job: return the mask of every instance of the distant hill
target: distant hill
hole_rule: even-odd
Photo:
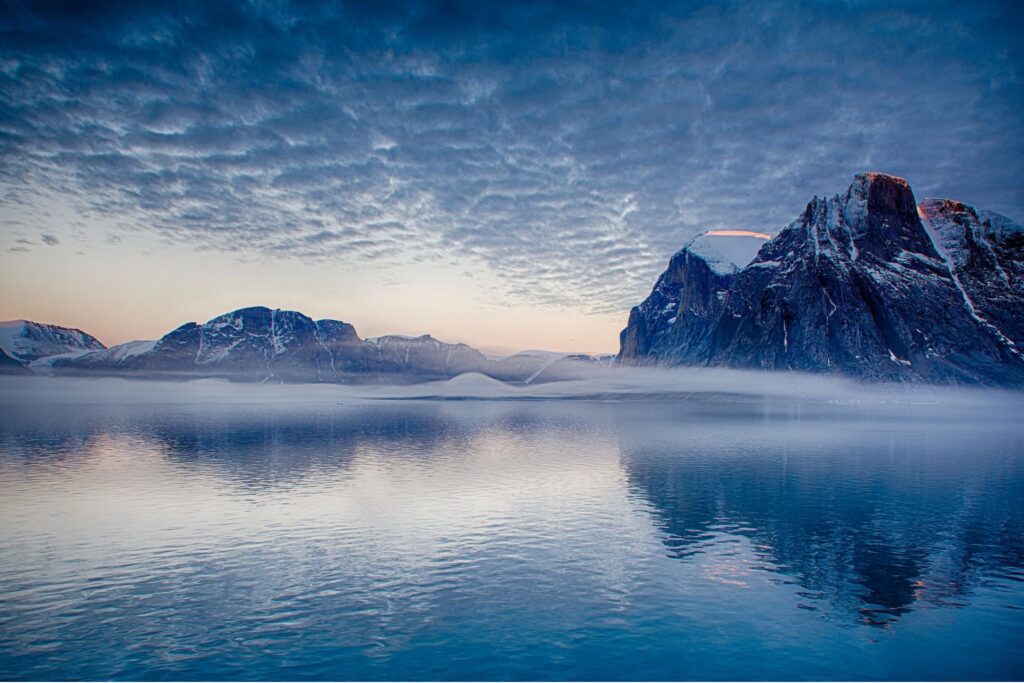
[[[251,306],[224,314],[202,324],[186,323],[155,341],[138,341],[70,356],[56,356],[45,365],[45,372],[64,375],[102,375],[178,379],[214,377],[251,382],[366,383],[407,383],[449,378],[472,371],[505,381],[526,382],[571,378],[600,361],[583,355],[550,357],[525,354],[491,360],[469,345],[444,343],[428,335],[413,337],[394,335],[361,339],[352,324],[332,319],[315,320],[299,312]]]
[[[71,356],[105,348],[103,344],[90,335],[78,329],[23,320],[0,321],[0,351],[4,355],[0,360],[0,371],[9,374],[13,372],[22,373],[16,366],[28,366],[42,359],[58,356]]]

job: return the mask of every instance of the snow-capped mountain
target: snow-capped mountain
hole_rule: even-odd
[[[619,359],[625,363],[725,366],[841,373],[870,379],[987,384],[1023,384],[1024,372],[1024,232],[1009,219],[948,200],[925,200],[919,207],[907,181],[893,176],[872,172],[858,176],[845,194],[811,200],[803,214],[762,246],[750,264],[736,264],[735,272],[691,244],[676,254],[646,301],[633,309],[621,339]]]
[[[0,321],[0,350],[8,357],[23,364],[27,365],[44,358],[59,355],[73,355],[106,348],[101,342],[81,330],[23,320]]]
[[[428,335],[414,337],[395,335],[361,339],[352,324],[332,319],[314,320],[300,312],[251,306],[224,314],[201,324],[190,321],[156,340],[139,340],[106,348],[84,332],[22,321],[9,325],[7,346],[22,351],[29,363],[16,356],[0,356],[0,373],[112,376],[180,379],[210,377],[252,382],[403,383],[451,378],[469,371],[511,382],[534,382],[575,378],[588,371],[609,365],[614,358],[554,353],[543,357],[527,354],[492,360],[468,345],[442,342]],[[45,346],[40,341],[42,327],[50,330],[48,339],[57,339],[59,332],[66,333],[64,343]],[[21,340],[26,334],[38,341],[31,348]],[[22,327],[31,331],[22,335]]]
[[[154,342],[135,342],[73,358],[56,359],[51,365],[58,374],[111,374],[180,377],[220,377],[242,381],[347,382],[388,380],[410,381],[451,377],[464,372],[484,369],[488,362],[482,354],[463,344],[446,344],[426,335],[419,337],[391,336],[362,340],[350,323],[328,319],[316,321],[299,312],[251,306],[224,314],[203,324],[186,323]]]

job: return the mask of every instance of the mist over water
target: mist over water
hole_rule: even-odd
[[[150,383],[113,380],[3,379],[0,390],[0,678],[121,679],[808,679],[1020,679],[1024,671],[1024,434],[1020,393],[880,388],[818,378],[722,373],[647,374],[640,371],[548,385],[509,388],[474,377],[417,387],[256,386],[218,382]]]
[[[359,403],[399,400],[445,399],[458,400],[648,400],[660,398],[674,400],[740,400],[785,399],[789,401],[876,404],[931,404],[947,406],[1024,406],[1024,392],[964,386],[869,383],[842,377],[793,372],[770,372],[713,368],[613,366],[569,362],[569,379],[554,381],[536,380],[511,384],[477,373],[465,373],[448,380],[401,384],[289,384],[232,382],[222,379],[167,380],[163,381],[116,377],[94,378],[70,377],[0,377],[0,404],[156,404],[267,405],[282,410],[314,404]]]

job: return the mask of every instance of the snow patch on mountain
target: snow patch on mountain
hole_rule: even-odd
[[[157,340],[135,340],[128,342],[111,346],[106,349],[98,351],[87,352],[90,360],[111,362],[112,363],[117,363],[129,358],[150,352],[156,347]]]
[[[1004,215],[988,210],[981,209],[976,212],[983,225],[987,224],[985,230],[987,235],[1002,239],[1012,235],[1017,235],[1024,234],[1024,226],[1009,218]]]
[[[766,240],[764,238],[747,235],[723,234],[727,231],[706,231],[693,238],[681,249],[688,251],[704,260],[716,273],[727,275],[734,274],[751,263]]]

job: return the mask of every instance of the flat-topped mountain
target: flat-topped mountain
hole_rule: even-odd
[[[698,246],[688,245],[673,257],[648,299],[633,309],[621,339],[619,358],[622,363],[737,367],[836,373],[872,379],[996,385],[1024,383],[1024,230],[1009,219],[948,200],[926,200],[919,206],[907,181],[881,173],[860,174],[844,194],[811,200],[803,214],[764,244],[749,263],[725,267]]]

